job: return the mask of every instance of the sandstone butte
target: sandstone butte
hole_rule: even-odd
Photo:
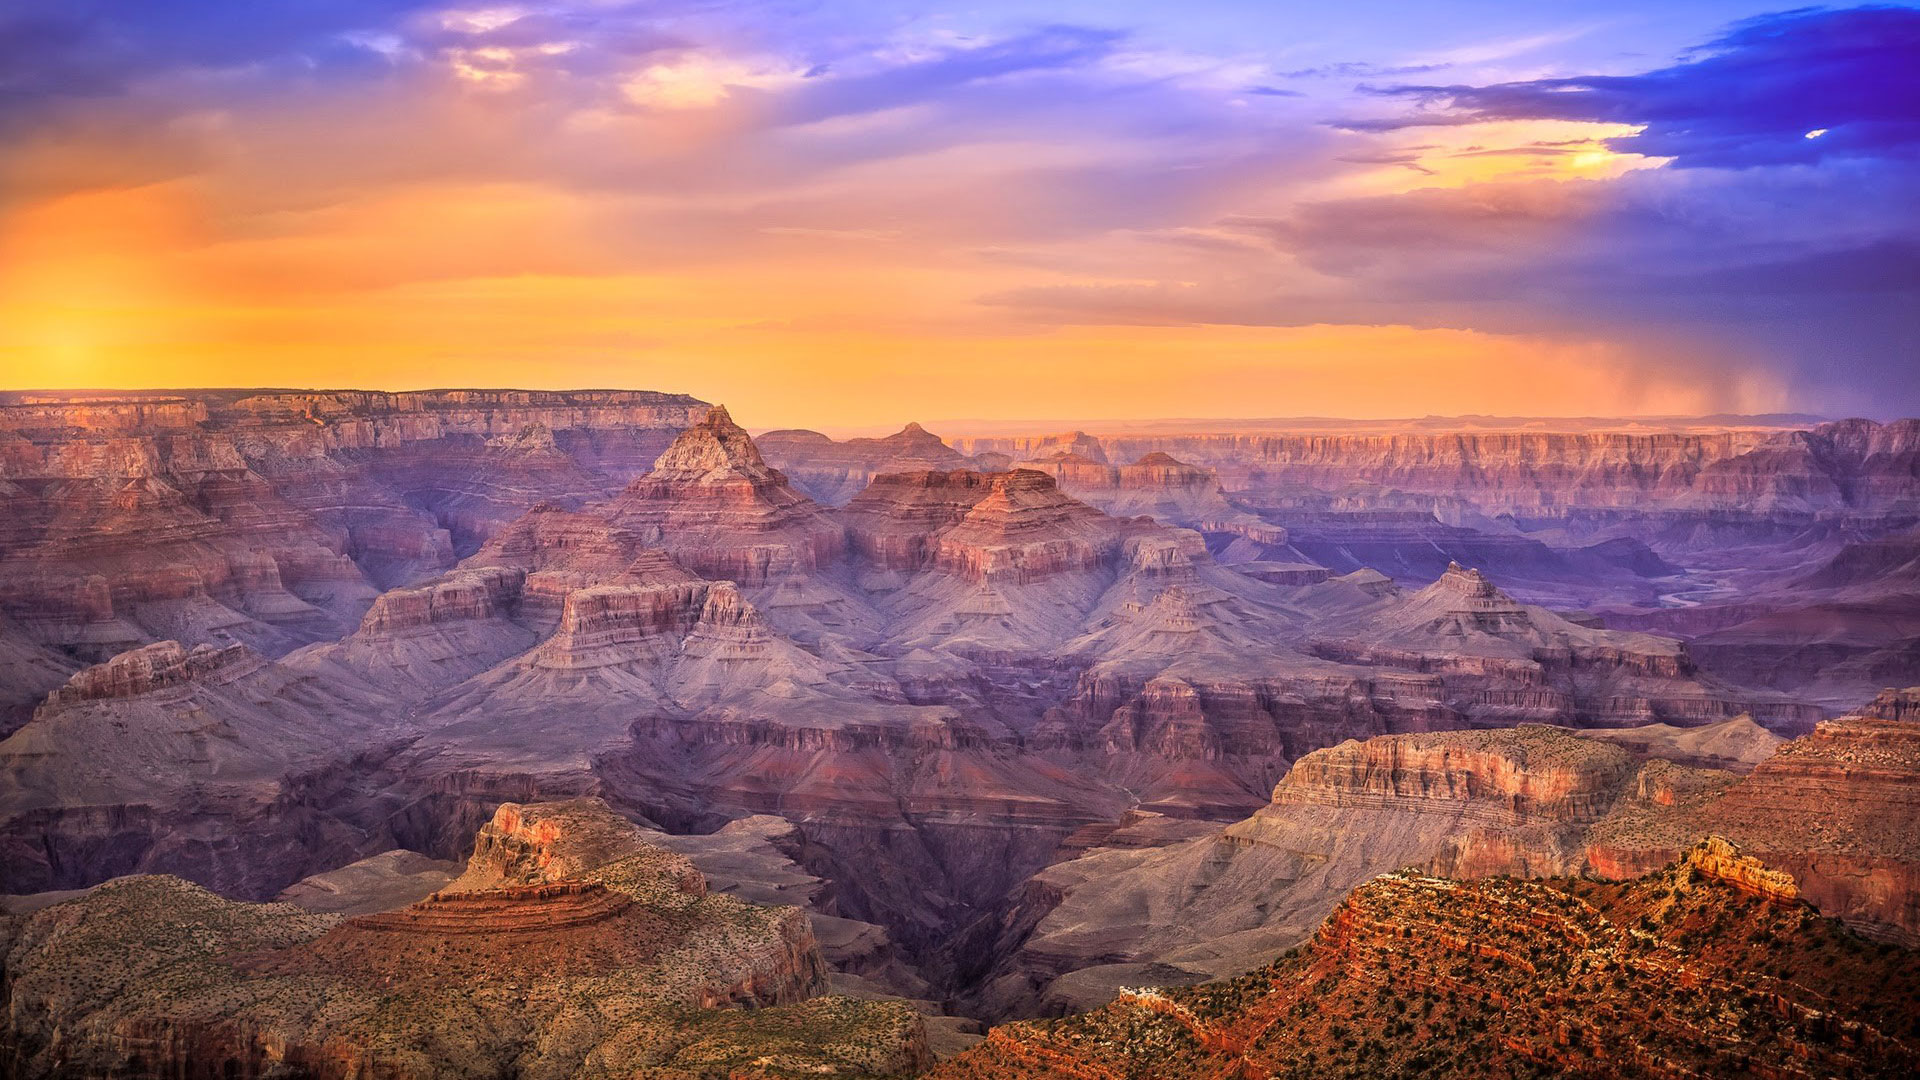
[[[478,835],[464,875],[422,900],[397,910],[346,917],[228,901],[172,876],[129,877],[4,924],[6,1022],[0,1048],[14,1076],[441,1077],[514,1074],[531,1077],[649,1076],[667,1078],[897,1075],[926,1065],[924,1025],[908,1005],[824,996],[826,969],[806,918],[791,907],[761,907],[709,892],[707,881],[684,856],[659,847],[596,799],[555,804],[503,805]]]
[[[1409,872],[1386,874],[1352,892],[1301,947],[1240,978],[1181,989],[1125,987],[1111,1003],[1081,1015],[997,1026],[985,1041],[931,1071],[936,1080],[1016,1080],[1029,1077],[1154,1078],[1556,1075],[1596,1077],[1904,1077],[1920,1067],[1920,958],[1903,948],[1869,942],[1791,898],[1791,882],[1714,837],[1659,872],[1616,884],[1573,879],[1456,881]]]

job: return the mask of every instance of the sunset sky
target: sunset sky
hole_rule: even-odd
[[[910,417],[1395,416],[1466,412],[1571,415],[1791,410],[1887,417],[1920,413],[1920,10],[1898,6],[1782,10],[1728,0],[989,2],[963,4],[592,0],[475,7],[387,0],[5,0],[0,5],[0,387],[355,386],[631,387],[693,392],[757,427],[885,424]]]

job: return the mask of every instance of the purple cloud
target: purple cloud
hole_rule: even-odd
[[[1912,156],[1920,146],[1920,11],[1899,7],[1863,7],[1844,10],[1804,9],[1745,20],[1683,62],[1637,75],[1553,78],[1488,85],[1402,85],[1373,92],[1419,101],[1428,108],[1408,116],[1340,122],[1345,129],[1371,132],[1505,120],[1565,120],[1645,125],[1638,133],[1609,140],[1614,151],[1670,158],[1677,167],[1729,167],[1814,162],[1838,156]]]

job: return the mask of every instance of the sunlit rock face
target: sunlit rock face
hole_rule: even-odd
[[[1920,856],[1913,849],[1914,723],[1862,715],[1824,722],[1813,735],[1785,742],[1742,717],[1706,728],[1588,731],[1526,725],[1511,729],[1386,736],[1343,743],[1302,756],[1274,789],[1269,806],[1216,832],[1152,844],[1102,842],[1038,873],[1009,896],[1001,915],[978,923],[955,947],[957,964],[982,954],[998,960],[975,968],[975,1009],[994,1016],[1092,1008],[1120,987],[1146,980],[1172,985],[1237,974],[1298,943],[1347,892],[1377,874],[1410,865],[1452,878],[1596,876],[1619,879],[1647,873],[1680,858],[1755,895],[1806,902],[1870,938],[1913,945]],[[1872,708],[1886,712],[1911,692],[1886,693]],[[1663,755],[1714,759],[1720,767],[1680,764]],[[1710,833],[1718,842],[1689,856],[1691,846]]]
[[[1235,1076],[1292,1074],[1362,1076],[1404,1072],[1460,1078],[1532,1069],[1590,1075],[1736,1075],[1759,1061],[1791,1061],[1802,1076],[1906,1076],[1920,1060],[1911,1038],[1916,954],[1901,948],[1876,948],[1792,897],[1792,878],[1710,836],[1679,860],[1649,875],[1614,884],[1571,879],[1458,881],[1407,871],[1385,873],[1345,895],[1303,943],[1240,978],[1176,990],[1142,981],[1119,987],[1081,1016],[996,1027],[982,1043],[932,1071],[941,1080],[1003,1080],[1071,1075]],[[1745,1033],[1737,1042],[1716,1034],[1723,1023]]]

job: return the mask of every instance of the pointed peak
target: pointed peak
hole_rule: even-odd
[[[1137,466],[1170,466],[1190,467],[1184,462],[1163,451],[1153,451],[1139,457],[1133,464]]]
[[[917,422],[909,421],[901,430],[898,434],[905,435],[923,435],[927,434],[926,430]]]
[[[735,423],[723,405],[715,405],[701,422],[683,430],[670,447],[656,461],[651,477],[658,479],[692,480],[701,478],[716,479],[730,475],[758,478],[772,475],[747,432]]]

